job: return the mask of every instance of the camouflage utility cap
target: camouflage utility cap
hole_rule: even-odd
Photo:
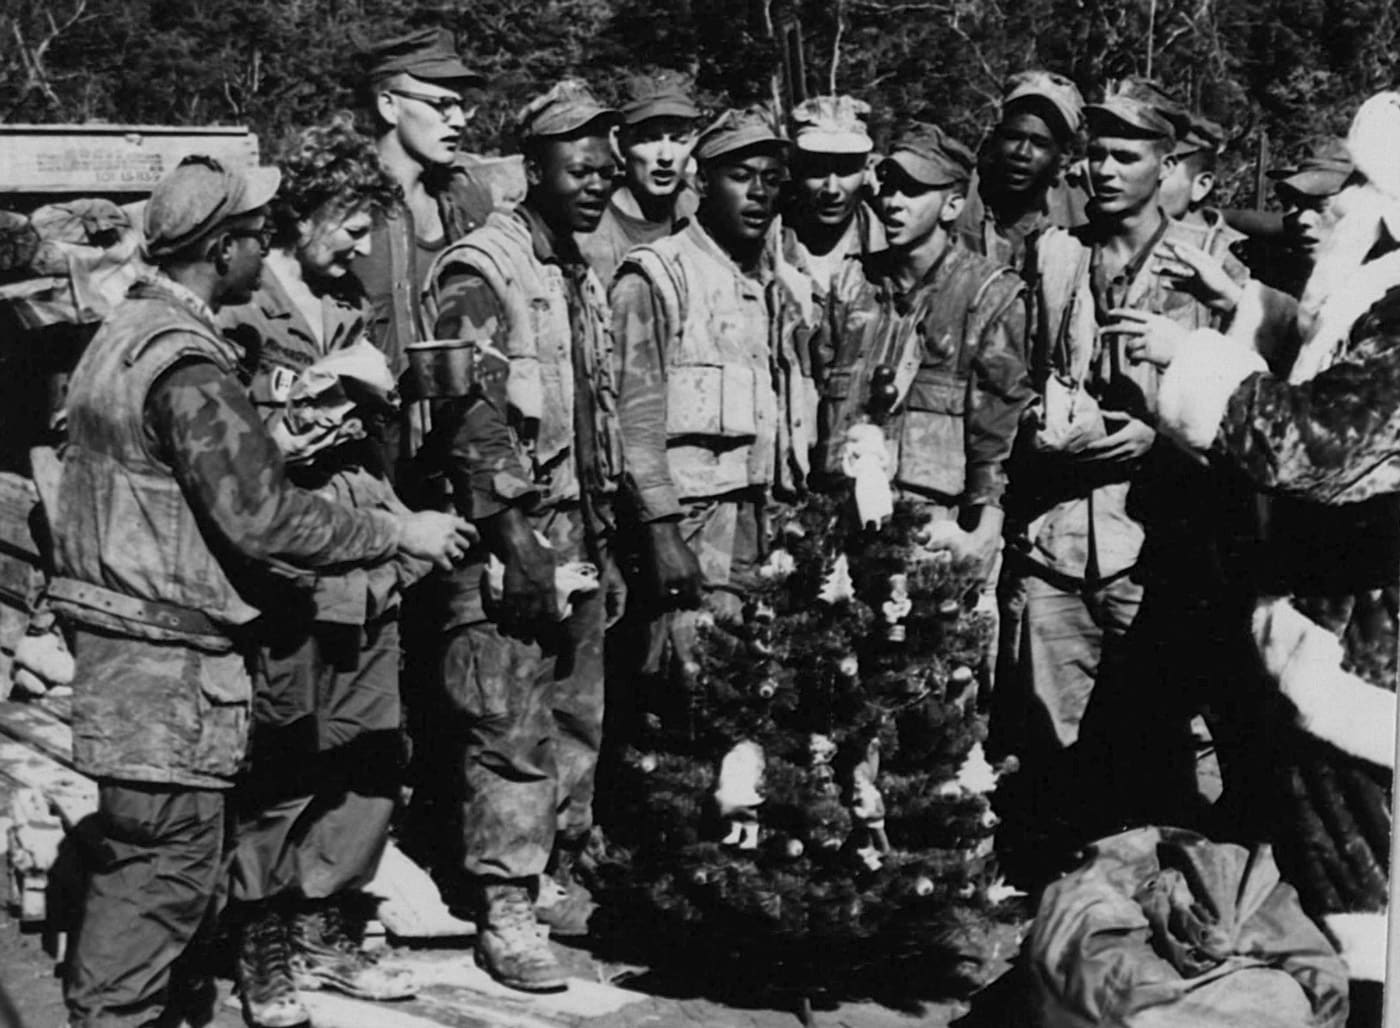
[[[1316,145],[1311,152],[1294,166],[1272,170],[1266,174],[1276,182],[1276,189],[1287,190],[1309,197],[1325,197],[1338,194],[1355,169],[1344,142],[1339,139],[1331,139]]]
[[[763,105],[754,105],[744,109],[728,109],[699,135],[694,152],[697,161],[706,162],[731,153],[757,146],[766,146],[780,151],[790,145],[783,135],[771,111]]]
[[[144,215],[145,252],[151,260],[171,256],[213,235],[226,220],[257,210],[267,204],[276,194],[282,174],[276,167],[260,167],[247,170],[229,169],[213,158],[195,154],[186,158],[157,184],[146,204]]]
[[[974,153],[935,124],[914,121],[909,123],[898,133],[891,146],[891,153],[881,165],[895,164],[918,183],[931,187],[945,187],[968,182],[976,163]]]
[[[798,149],[809,152],[839,154],[867,154],[873,150],[873,143],[866,126],[865,119],[871,109],[868,103],[847,95],[814,97],[798,104],[792,113],[795,145]]]
[[[1175,136],[1180,139],[1190,132],[1193,116],[1186,106],[1180,102],[1158,80],[1129,75],[1106,89],[1106,96],[1125,98],[1147,104],[1170,123]]]
[[[545,93],[529,101],[517,114],[517,135],[520,140],[568,135],[600,119],[606,123],[599,128],[605,128],[617,120],[618,112],[597,100],[587,83],[580,79],[568,78],[560,81]]]
[[[1119,94],[1106,97],[1101,103],[1085,106],[1085,116],[1090,136],[1136,139],[1159,139],[1176,140],[1176,130],[1173,122],[1154,105],[1144,100]]]
[[[1063,134],[1070,136],[1077,134],[1083,126],[1084,101],[1080,91],[1073,81],[1063,75],[1045,70],[1026,70],[1013,75],[1005,84],[1002,102],[1003,113],[1014,105],[1031,101],[1045,101],[1059,117]]]
[[[662,70],[654,73],[635,76],[628,83],[628,100],[619,108],[623,124],[634,125],[654,117],[673,117],[698,120],[702,114],[692,98],[694,86],[690,77],[678,71]]]
[[[1199,114],[1192,113],[1190,117],[1189,124],[1184,134],[1179,137],[1175,152],[1178,157],[1197,152],[1207,151],[1219,154],[1224,148],[1226,136],[1223,127],[1218,123]]]
[[[460,82],[464,84],[481,84],[485,82],[485,76],[468,68],[457,55],[451,34],[444,28],[428,28],[387,40],[373,47],[368,54],[370,65],[369,77],[371,81],[378,81],[397,74],[405,74],[427,82]]]

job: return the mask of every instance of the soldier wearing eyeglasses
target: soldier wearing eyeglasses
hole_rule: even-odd
[[[382,43],[370,52],[368,81],[379,155],[404,192],[402,207],[376,220],[369,254],[357,260],[354,269],[372,306],[370,337],[385,352],[395,377],[406,371],[405,346],[426,336],[419,299],[430,264],[447,246],[482,224],[494,206],[490,188],[475,179],[460,159],[459,141],[474,108],[467,96],[485,84],[485,77],[469,69],[456,54],[449,31],[429,28]],[[399,440],[389,440],[391,460],[398,462],[412,455],[421,440],[422,425],[409,418]]]

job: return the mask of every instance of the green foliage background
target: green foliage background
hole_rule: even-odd
[[[779,39],[799,39],[807,91],[848,90],[872,102],[877,133],[905,114],[933,117],[973,144],[987,130],[1004,76],[1024,66],[1044,66],[1070,74],[1091,97],[1109,79],[1149,70],[1189,101],[1230,127],[1233,139],[1224,181],[1235,202],[1250,202],[1261,131],[1277,159],[1293,156],[1312,137],[1341,131],[1361,98],[1396,81],[1400,21],[1395,0],[813,0],[461,0],[34,0],[0,0],[0,119],[12,122],[249,123],[269,145],[286,132],[356,102],[364,45],[423,25],[440,24],[452,30],[463,53],[493,81],[467,142],[477,151],[499,149],[512,111],[564,72],[584,75],[606,94],[618,90],[628,71],[645,64],[691,69],[710,105],[773,96]]]

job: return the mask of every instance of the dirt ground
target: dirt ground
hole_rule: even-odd
[[[691,1028],[797,1028],[802,1023],[795,1009],[730,1007],[689,993],[682,983],[660,979],[643,971],[599,963],[583,950],[559,947],[559,953],[576,977],[592,981],[612,981],[639,992],[638,1000],[596,1017],[570,1016],[547,1010],[532,1012],[530,999],[505,999],[450,983],[469,971],[451,965],[471,965],[471,952],[461,947],[394,951],[393,958],[414,965],[431,984],[414,1000],[380,1007],[326,998],[326,1017],[316,1017],[318,1008],[313,1007],[313,1023],[378,1028],[381,1023],[452,1028],[498,1028],[502,1025],[557,1025],[561,1028],[664,1028],[678,1024]],[[66,1021],[53,960],[43,949],[39,934],[23,932],[7,907],[0,909],[0,1028],[62,1028]],[[1015,1028],[1023,1022],[1006,1013],[1007,980],[988,989],[975,1004],[956,1002],[930,1004],[917,1011],[901,1011],[871,1003],[846,1003],[812,1011],[812,1025],[820,1028]],[[211,1028],[242,1028],[244,1023],[238,1007],[227,1000],[232,984],[220,979],[220,999]],[[1007,929],[1006,947],[1015,948],[1015,929]]]

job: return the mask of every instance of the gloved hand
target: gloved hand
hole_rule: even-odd
[[[656,521],[649,524],[650,539],[649,582],[654,594],[666,608],[693,608],[699,605],[702,574],[697,558],[680,534],[679,525],[674,521]]]
[[[527,518],[518,508],[510,507],[482,521],[481,526],[489,547],[504,563],[503,587],[497,624],[510,627],[525,627],[554,622],[556,613],[555,560],[553,552],[539,542]]]

